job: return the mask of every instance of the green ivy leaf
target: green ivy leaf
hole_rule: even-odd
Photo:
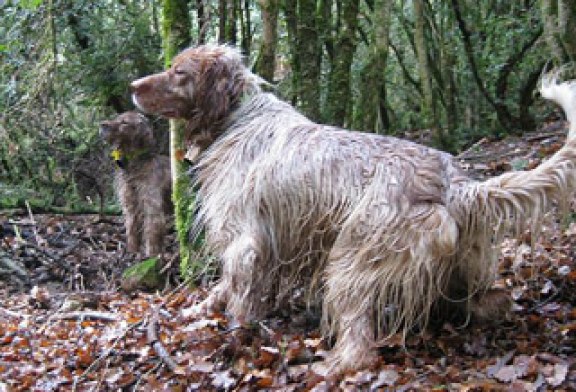
[[[42,4],[42,0],[20,0],[19,3],[19,5],[23,8],[33,10],[37,8]]]

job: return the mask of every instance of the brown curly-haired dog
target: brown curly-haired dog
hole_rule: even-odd
[[[171,191],[171,174],[169,158],[156,152],[158,147],[154,137],[152,128],[147,118],[138,112],[130,111],[121,114],[109,121],[103,121],[100,125],[100,136],[109,143],[112,148],[111,155],[116,165],[115,176],[115,186],[122,208],[125,220],[127,243],[127,251],[132,252],[139,252],[146,256],[156,256],[164,251],[164,241],[170,216],[172,212]]]
[[[132,82],[133,101],[144,111],[187,120],[189,134],[209,133],[216,140],[200,157],[197,167],[200,227],[205,230],[205,246],[222,260],[222,278],[203,306],[209,308],[222,305],[241,322],[265,316],[269,311],[288,305],[296,293],[306,293],[310,303],[321,303],[324,331],[337,339],[327,362],[334,372],[372,364],[379,346],[394,334],[423,329],[429,321],[451,317],[455,309],[480,317],[495,318],[507,307],[507,295],[492,289],[497,268],[497,250],[494,245],[506,233],[516,233],[528,222],[534,222],[556,202],[564,200],[576,184],[576,140],[572,129],[566,145],[534,171],[512,172],[479,183],[465,176],[451,155],[415,143],[368,133],[353,132],[312,122],[286,103],[260,89],[260,79],[248,70],[237,51],[225,46],[202,46],[185,50],[175,58],[171,69]],[[558,83],[548,76],[542,83],[542,94],[560,103],[570,116],[576,115],[572,85]]]

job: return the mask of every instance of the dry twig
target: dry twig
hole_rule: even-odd
[[[111,322],[120,321],[121,319],[117,314],[108,312],[92,311],[71,311],[73,312],[58,313],[53,315],[52,318],[58,320],[83,320],[87,319],[96,320],[107,321]]]
[[[157,327],[159,315],[159,308],[155,308],[153,311],[152,316],[149,322],[147,330],[147,339],[148,343],[154,350],[163,363],[173,372],[176,374],[185,374],[184,370],[179,366],[177,365],[159,339],[157,333]]]

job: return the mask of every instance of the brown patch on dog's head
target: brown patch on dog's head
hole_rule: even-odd
[[[218,134],[224,122],[230,113],[239,106],[240,100],[248,85],[253,86],[251,72],[244,66],[240,53],[235,49],[225,46],[206,45],[185,50],[175,57],[172,65],[168,70],[136,80],[131,85],[134,103],[145,112],[158,114],[170,118],[179,118],[187,120],[189,134],[195,134],[205,132]]]
[[[100,136],[115,149],[127,152],[153,147],[155,143],[152,129],[148,120],[144,115],[134,111],[130,111],[121,114],[111,120],[100,122]]]

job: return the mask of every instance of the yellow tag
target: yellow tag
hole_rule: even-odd
[[[112,151],[111,154],[110,154],[114,161],[120,161],[122,157],[122,152],[120,150],[116,149]]]

